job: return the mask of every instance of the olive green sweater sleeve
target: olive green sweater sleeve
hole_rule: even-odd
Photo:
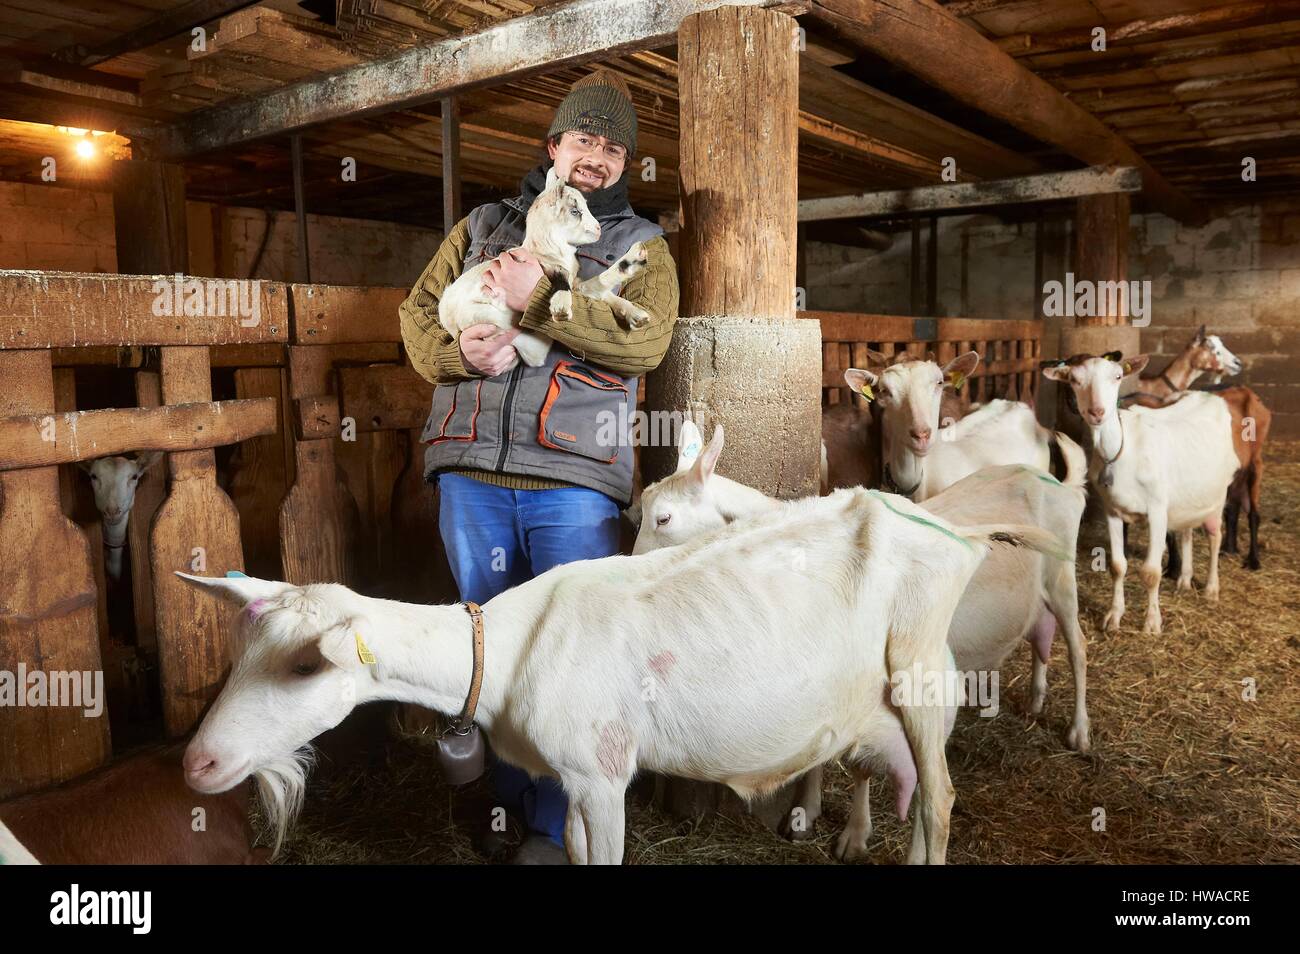
[[[462,273],[469,242],[468,218],[463,218],[444,240],[408,296],[399,307],[400,328],[407,355],[417,373],[434,384],[444,385],[483,376],[465,367],[458,343],[441,325],[438,314],[439,301],[444,290]]]
[[[678,313],[679,291],[676,267],[664,238],[660,236],[646,242],[647,262],[645,269],[623,286],[620,296],[651,314],[651,321],[641,329],[631,330],[614,315],[608,304],[573,292],[573,320],[558,323],[550,318],[549,303],[552,292],[550,279],[542,276],[519,323],[521,328],[545,334],[580,358],[626,376],[641,376],[657,367],[667,350]]]

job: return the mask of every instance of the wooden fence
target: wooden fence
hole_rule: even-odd
[[[823,344],[823,403],[831,406],[849,398],[850,393],[842,374],[847,367],[866,367],[868,348],[889,356],[904,350],[923,358],[931,350],[941,364],[964,352],[975,350],[982,358],[969,384],[969,401],[981,402],[1000,397],[1021,399],[1033,404],[1038,378],[1037,366],[1042,346],[1042,323],[1030,320],[951,318],[920,318],[900,316],[808,311],[799,313],[799,317],[821,322]],[[852,400],[865,405],[865,399],[855,394]]]

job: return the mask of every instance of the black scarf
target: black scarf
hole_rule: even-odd
[[[583,194],[588,207],[593,216],[599,220],[624,211],[630,211],[628,196],[627,173],[625,168],[623,175],[613,184],[607,187]],[[547,174],[552,164],[548,162],[540,164],[530,170],[521,182],[521,197],[526,210],[545,187]]]

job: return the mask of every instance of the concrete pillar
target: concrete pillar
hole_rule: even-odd
[[[685,18],[678,36],[683,226],[680,238],[681,314],[668,354],[647,382],[647,403],[652,410],[689,411],[708,437],[715,422],[724,425],[728,439],[718,472],[775,496],[796,497],[817,493],[820,449],[821,361],[820,325],[795,317],[797,210],[798,25],[788,15],[765,9],[725,7]],[[715,809],[740,810],[740,800],[721,787],[670,779],[666,787],[668,809],[690,814]],[[676,460],[675,447],[644,448],[642,466],[647,484],[670,473]],[[787,817],[794,793],[789,787],[753,806],[754,813],[773,828]]]

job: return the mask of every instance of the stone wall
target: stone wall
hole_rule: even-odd
[[[1240,382],[1255,388],[1274,414],[1274,436],[1300,439],[1300,377],[1293,359],[1300,347],[1300,202],[1299,198],[1221,209],[1204,226],[1189,228],[1159,214],[1135,215],[1130,223],[1129,278],[1152,281],[1151,324],[1142,330],[1142,349],[1153,353],[1153,367],[1158,368],[1179,352],[1202,322],[1219,335],[1246,365]],[[937,293],[937,315],[988,318],[1041,318],[1041,296],[1035,287],[1035,224],[1006,224],[989,215],[963,215],[940,218]],[[809,242],[807,254],[807,307],[811,309],[911,315],[910,235],[900,232],[882,253]],[[1068,222],[1058,217],[1048,223],[1042,280],[1062,279],[1069,266],[1072,241]],[[1054,354],[1054,333],[1045,337],[1045,353]]]
[[[0,182],[0,267],[112,273],[117,270],[111,194],[56,186]],[[308,227],[313,281],[335,284],[412,286],[442,240],[441,231],[400,224],[308,214]],[[294,279],[297,259],[297,230],[295,214],[187,202],[191,273],[226,278]],[[250,273],[269,222],[272,228],[254,275]]]

